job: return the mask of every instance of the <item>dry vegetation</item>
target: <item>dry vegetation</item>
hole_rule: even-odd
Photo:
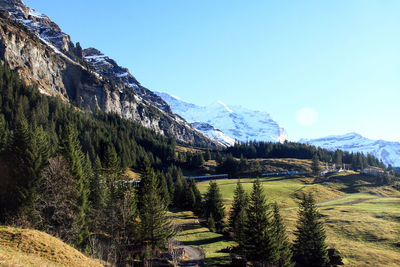
[[[58,239],[47,234],[39,231],[27,229],[22,229],[0,226],[0,266],[84,266],[103,266],[99,261],[91,259],[87,257],[77,250],[69,246]]]

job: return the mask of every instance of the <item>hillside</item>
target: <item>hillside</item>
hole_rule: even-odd
[[[0,226],[0,266],[69,266],[73,267],[84,266],[103,266],[100,261],[91,259],[87,257],[77,250],[66,244],[58,239],[47,234],[39,231],[28,229],[21,229],[10,227]]]
[[[400,215],[400,192],[389,186],[376,186],[372,177],[361,175],[355,172],[345,172],[331,177],[331,183],[313,183],[314,178],[302,177],[280,177],[262,178],[261,181],[269,203],[277,202],[281,209],[282,216],[288,229],[289,238],[293,240],[297,217],[297,205],[301,193],[312,192],[316,199],[319,209],[322,214],[327,234],[327,245],[338,249],[344,257],[345,266],[397,266],[400,259],[399,247],[400,223],[398,219]],[[231,206],[233,198],[233,193],[238,179],[216,180],[220,188],[227,214]],[[253,179],[240,179],[241,183],[247,192],[251,191]],[[202,194],[206,192],[209,181],[197,183]]]

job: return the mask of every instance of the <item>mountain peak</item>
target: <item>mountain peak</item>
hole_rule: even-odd
[[[220,100],[217,100],[216,103],[221,106],[227,111],[230,113],[233,113],[232,109],[231,109],[224,103]]]
[[[198,122],[195,125],[195,128],[212,138],[224,138],[224,142],[233,145],[236,140],[243,142],[255,140],[260,141],[273,141],[284,142],[287,138],[286,132],[279,124],[272,120],[269,114],[265,112],[250,110],[237,105],[233,109],[220,100],[218,100],[208,106],[199,106],[179,100],[179,98],[173,97],[167,93],[156,93],[160,96],[170,105],[172,111],[186,119],[190,123]],[[204,127],[205,124],[212,126],[214,129]],[[225,138],[221,133],[230,138]],[[217,129],[220,132],[216,133]]]

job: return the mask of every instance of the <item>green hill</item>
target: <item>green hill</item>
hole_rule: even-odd
[[[397,266],[400,261],[399,241],[400,231],[400,192],[389,186],[375,186],[373,178],[353,172],[347,172],[331,177],[331,180],[337,182],[313,183],[314,179],[306,177],[280,177],[260,178],[269,202],[277,202],[281,208],[281,212],[287,226],[290,238],[294,238],[293,232],[296,226],[298,196],[303,192],[313,192],[325,222],[328,246],[337,248],[344,257],[344,261],[347,266]],[[238,179],[216,180],[220,188],[228,212],[233,199],[233,193]],[[243,187],[249,193],[254,179],[242,179]],[[206,181],[197,183],[202,194],[206,192],[209,183]]]

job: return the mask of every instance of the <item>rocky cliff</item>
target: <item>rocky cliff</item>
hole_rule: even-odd
[[[126,69],[121,67],[113,60],[101,54],[101,52],[93,48],[83,50],[79,44],[74,45],[69,35],[65,34],[50,18],[26,6],[19,0],[0,0],[0,59],[8,64],[12,70],[18,71],[28,83],[36,85],[42,93],[57,96],[90,110],[99,110],[115,113],[126,119],[139,123],[161,134],[174,137],[179,141],[198,145],[203,144],[218,146],[220,143],[207,137],[195,129],[183,119],[173,113],[169,107],[161,98],[142,86]]]

